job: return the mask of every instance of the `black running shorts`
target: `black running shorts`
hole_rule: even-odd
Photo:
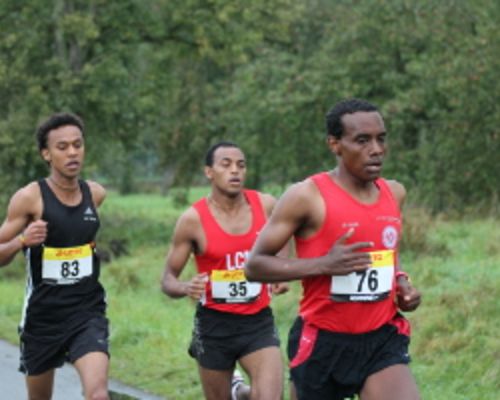
[[[299,400],[343,400],[347,398],[351,398],[360,391],[367,377],[387,367],[398,364],[407,364],[411,361],[408,353],[409,337],[402,333],[398,332],[397,324],[387,324],[372,332],[361,334],[348,334],[325,331],[303,323],[302,319],[298,317],[290,331],[288,343],[288,355],[290,362],[290,368],[291,378],[295,386]],[[395,316],[401,319],[406,322],[402,316]]]
[[[279,337],[275,328],[273,316],[270,308],[266,308],[254,315],[243,315],[227,313],[205,308],[199,305],[195,316],[192,340],[189,349],[189,354],[204,368],[218,370],[229,370],[233,369],[237,360],[244,356],[266,347],[279,346]]]
[[[109,334],[108,321],[106,317],[102,316],[95,316],[93,318],[75,323],[70,323],[56,332],[52,328],[50,331],[38,329],[30,332],[24,331],[20,332],[20,347],[21,353],[19,370],[27,375],[38,375],[55,368],[61,367],[66,360],[73,363],[86,354],[92,352],[101,352],[106,353],[109,357],[108,342]]]

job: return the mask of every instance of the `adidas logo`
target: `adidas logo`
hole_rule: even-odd
[[[89,207],[85,210],[84,215],[88,216],[90,215],[94,215],[94,214],[91,208]]]
[[[90,221],[94,222],[98,220],[97,219],[93,211],[89,205],[85,211],[83,216],[83,220],[86,221]]]

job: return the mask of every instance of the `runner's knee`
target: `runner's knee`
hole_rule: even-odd
[[[109,400],[109,397],[108,392],[106,388],[99,388],[97,389],[96,389],[91,392],[87,398],[87,396],[85,397],[89,400]]]

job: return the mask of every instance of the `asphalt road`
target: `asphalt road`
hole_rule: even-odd
[[[19,352],[18,348],[0,339],[0,399],[23,400],[27,399],[27,394],[25,386],[24,375],[18,372],[19,358]],[[56,371],[56,375],[52,400],[82,400],[83,396],[81,390],[80,380],[76,371],[71,364],[66,364]],[[146,393],[113,380],[109,381],[109,387],[112,400],[165,400],[167,399]]]

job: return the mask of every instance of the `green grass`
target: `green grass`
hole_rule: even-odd
[[[420,256],[408,267],[413,273],[416,284],[423,291],[424,299],[421,307],[411,318],[414,329],[412,351],[415,361],[412,366],[425,399],[433,400],[448,399],[497,399],[500,388],[500,342],[498,338],[500,301],[500,271],[498,267],[500,259],[500,233],[498,229],[498,220],[489,219],[475,221],[443,222],[434,227],[432,234],[434,238],[444,242],[451,253],[447,258]]]
[[[411,366],[425,400],[493,400],[498,398],[500,375],[500,342],[498,338],[500,302],[500,235],[497,219],[453,221],[443,219],[423,218],[420,212],[418,217],[407,222],[413,233],[403,257],[405,268],[411,273],[414,283],[423,293],[423,303],[415,313],[408,314],[413,326],[411,352],[414,360]],[[103,265],[102,280],[108,292],[108,311],[111,322],[111,376],[127,383],[166,397],[170,400],[200,400],[202,396],[195,362],[187,355],[187,348],[190,341],[194,304],[190,299],[171,300],[160,292],[160,282],[168,243],[176,218],[185,207],[178,207],[168,198],[152,195],[118,196],[111,192],[101,212],[104,219],[101,243],[116,238],[126,240],[130,256],[115,258]],[[16,327],[20,317],[24,292],[24,269],[20,256],[10,267],[0,270],[0,337],[17,344]],[[273,307],[284,350],[289,326],[295,317],[300,289],[295,281],[289,294],[274,298]],[[208,193],[205,187],[190,192],[191,200]],[[190,276],[195,269],[190,263],[182,277]]]

